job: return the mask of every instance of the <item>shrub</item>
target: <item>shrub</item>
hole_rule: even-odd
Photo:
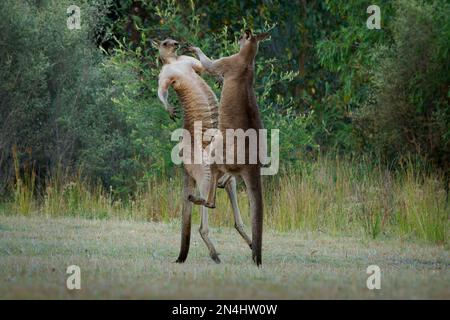
[[[378,153],[391,160],[398,160],[408,154],[413,154],[443,169],[449,176],[450,162],[450,87],[450,62],[449,58],[450,46],[450,22],[447,16],[450,6],[448,2],[439,0],[428,3],[413,1],[399,1],[396,5],[396,14],[392,29],[394,41],[392,45],[383,48],[379,54],[380,61],[374,72],[374,95],[372,101],[363,108],[357,118],[357,124],[362,134]]]

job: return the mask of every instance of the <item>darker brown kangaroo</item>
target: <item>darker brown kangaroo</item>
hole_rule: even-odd
[[[219,128],[223,138],[223,148],[227,154],[231,151],[227,147],[227,129],[241,129],[245,131],[249,129],[259,130],[263,128],[254,90],[254,62],[259,42],[270,36],[266,33],[254,35],[248,29],[239,39],[240,50],[237,54],[212,61],[198,48],[194,47],[190,48],[198,57],[203,66],[208,72],[222,76],[224,80],[221,95],[219,113]],[[233,152],[234,158],[231,164],[215,164],[219,170],[214,170],[241,176],[244,180],[249,198],[252,223],[252,256],[255,263],[259,266],[262,262],[263,203],[260,167],[262,166],[259,161],[253,164],[249,163],[250,153],[249,155],[250,140],[245,145],[245,149],[238,150],[234,145]],[[208,198],[203,201],[214,207],[215,199],[215,193],[218,175],[211,178],[208,194]],[[236,153],[245,151],[245,163],[241,164],[236,161]],[[257,149],[259,155],[260,143],[258,134],[257,139]],[[234,136],[230,142],[234,144]]]

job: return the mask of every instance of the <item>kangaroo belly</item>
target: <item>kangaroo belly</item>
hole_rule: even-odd
[[[178,96],[183,108],[184,118],[184,128],[190,132],[191,136],[191,143],[193,146],[195,138],[200,139],[203,149],[211,142],[207,141],[203,141],[203,136],[206,130],[211,129],[218,128],[218,102],[213,92],[203,79],[195,75],[199,79],[192,78],[178,79],[174,88]],[[195,137],[195,124],[201,125],[201,129],[198,133],[202,134],[198,137]]]
[[[227,160],[225,167],[227,171],[234,172],[239,172],[243,164],[248,165],[259,165],[258,157],[259,147],[259,131],[262,127],[258,108],[256,104],[253,91],[238,83],[238,81],[232,80],[225,83],[222,92],[219,117],[219,127],[223,137],[224,155]]]
[[[246,130],[251,127],[251,119],[248,113],[249,101],[247,92],[238,81],[235,80],[231,81],[225,81],[222,91],[220,104],[219,125],[220,130],[224,132],[227,129],[241,129]]]

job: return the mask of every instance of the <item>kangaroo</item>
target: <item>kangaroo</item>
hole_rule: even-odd
[[[201,121],[203,133],[209,129],[217,128],[218,122],[218,101],[213,91],[197,73],[201,73],[205,71],[201,63],[195,58],[176,54],[180,44],[172,39],[166,39],[158,43],[154,41],[152,45],[158,48],[163,66],[159,76],[158,96],[172,119],[178,116],[175,109],[168,101],[168,92],[170,85],[174,88],[183,107],[184,117],[184,129],[188,130],[192,138],[194,134],[194,122]],[[184,164],[184,178],[183,191],[182,214],[181,246],[179,256],[176,262],[182,263],[186,260],[189,249],[191,229],[192,202],[188,200],[193,197],[196,185],[201,197],[205,197],[210,186],[211,176],[219,177],[219,186],[225,187],[232,206],[236,229],[251,248],[251,240],[245,232],[243,223],[237,201],[236,182],[235,178],[228,174],[212,172],[211,166],[204,164],[194,164]],[[209,237],[208,218],[208,211],[206,206],[201,206],[201,223],[199,232],[209,250],[211,258],[217,263],[221,263],[217,252]],[[191,147],[195,144],[191,138]],[[203,142],[203,149],[207,142]]]
[[[228,137],[226,133],[227,129],[241,129],[245,131],[249,129],[259,130],[263,128],[254,90],[254,61],[257,53],[259,42],[267,38],[270,34],[264,33],[255,35],[247,29],[239,39],[240,49],[238,53],[231,56],[212,61],[198,47],[190,47],[189,50],[197,55],[202,65],[208,72],[222,76],[224,80],[220,99],[219,118],[219,129],[225,139],[217,143],[222,143],[226,154],[232,151],[233,156],[238,152],[245,152],[245,164],[238,164],[235,157],[232,164],[214,164],[219,169],[214,172],[230,173],[234,175],[240,175],[244,180],[249,198],[252,221],[252,258],[259,267],[262,261],[263,203],[260,168],[262,163],[250,164],[249,159],[249,148],[237,150],[234,146],[234,136],[232,141],[226,141]],[[208,203],[214,207],[216,185],[219,174],[211,176],[208,198],[199,203]],[[258,155],[260,147],[258,136]],[[227,146],[231,142],[233,147]],[[250,145],[250,140],[246,145]]]

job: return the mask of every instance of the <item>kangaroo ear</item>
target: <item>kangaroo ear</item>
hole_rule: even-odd
[[[246,29],[244,32],[246,39],[250,39],[252,36],[252,31],[250,29]]]
[[[158,49],[160,44],[160,42],[161,41],[152,39],[150,40],[151,42],[152,47]]]
[[[270,38],[270,34],[266,32],[264,33],[260,33],[256,35],[255,34],[255,38],[258,42],[261,41],[262,41],[268,38],[269,36]]]

